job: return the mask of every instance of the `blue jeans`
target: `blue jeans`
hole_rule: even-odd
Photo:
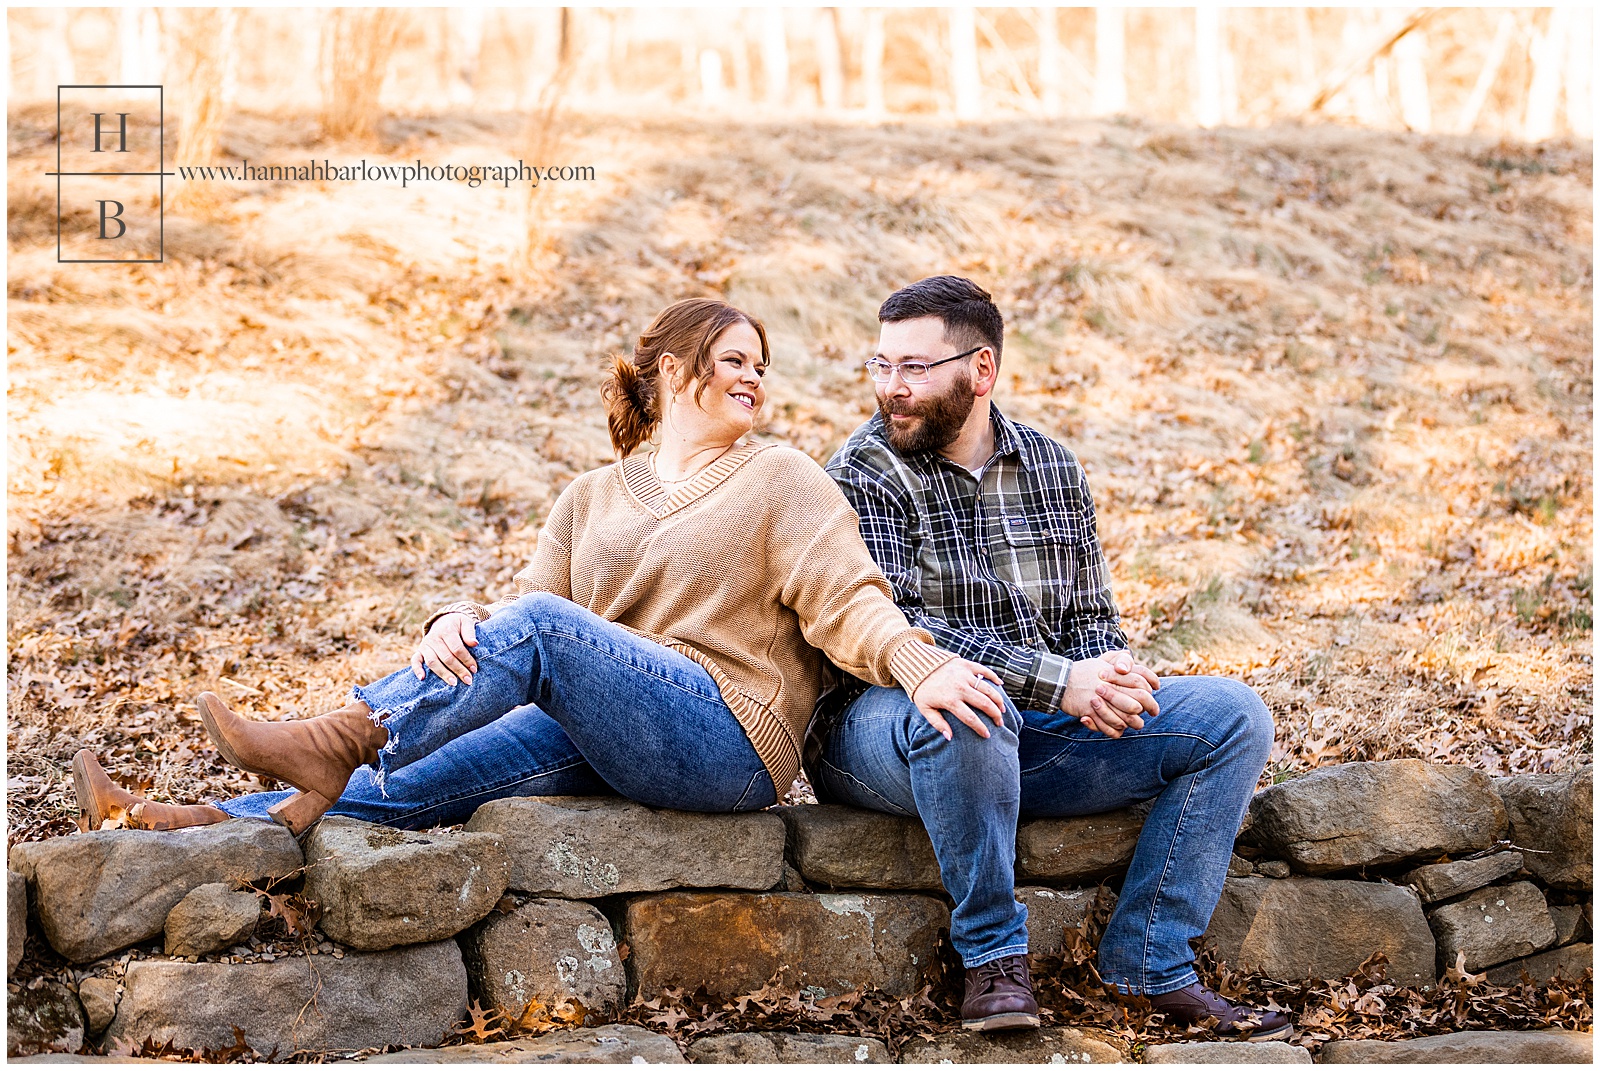
[[[1160,682],[1161,714],[1116,740],[1091,732],[1063,712],[1023,711],[1016,741],[985,756],[982,746],[1006,738],[998,731],[987,742],[954,725],[959,749],[912,751],[897,743],[896,735],[923,736],[920,713],[903,697],[894,716],[893,692],[874,688],[850,706],[832,731],[816,774],[819,796],[894,813],[921,814],[937,853],[946,889],[958,905],[952,913],[952,942],[968,967],[1025,949],[1025,909],[1012,898],[1015,818],[1101,813],[1155,798],[1098,953],[1101,978],[1126,992],[1159,995],[1197,981],[1189,940],[1204,932],[1221,892],[1237,829],[1270,751],[1273,733],[1269,711],[1254,691],[1234,680],[1211,677],[1175,677]],[[907,808],[902,783],[915,781],[939,799],[931,819],[919,806]],[[1017,781],[1002,781],[1006,751]],[[905,768],[914,754],[927,769]],[[858,707],[874,716],[859,720]]]
[[[1019,799],[1018,735],[1024,720],[1008,697],[1002,726],[990,723],[988,740],[951,718],[952,739],[948,741],[926,721],[903,690],[874,686],[855,700],[837,717],[811,773],[819,799],[922,819],[934,847],[944,887],[952,899],[951,942],[967,968],[1027,951],[1026,908],[1014,899],[1012,878]]]
[[[469,649],[479,665],[470,685],[448,683],[431,672],[419,682],[408,667],[353,692],[383,718],[390,740],[379,754],[379,771],[360,767],[330,813],[408,829],[464,822],[484,801],[512,796],[620,794],[651,806],[694,811],[731,812],[761,809],[778,800],[772,779],[705,668],[684,655],[633,634],[558,596],[538,592],[525,596],[476,627],[477,645]],[[289,793],[250,794],[218,805],[231,816],[266,818],[268,808]]]

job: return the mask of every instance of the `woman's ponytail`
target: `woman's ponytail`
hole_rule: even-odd
[[[613,355],[613,366],[602,387],[602,398],[605,408],[610,438],[619,459],[626,457],[647,440],[660,419],[658,404],[658,381],[656,377],[643,375],[633,360],[619,355]]]

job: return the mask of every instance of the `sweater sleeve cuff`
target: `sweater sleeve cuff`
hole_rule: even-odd
[[[890,673],[908,695],[912,695],[920,684],[937,669],[957,657],[923,640],[914,633],[897,648],[890,657]]]
[[[423,627],[423,631],[427,632],[440,617],[450,613],[464,613],[472,615],[478,623],[487,620],[491,613],[489,609],[481,605],[468,601],[463,601],[450,604],[439,609],[429,617]]]

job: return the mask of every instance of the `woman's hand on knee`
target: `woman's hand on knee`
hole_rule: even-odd
[[[923,680],[911,695],[912,701],[930,724],[949,741],[954,736],[945,715],[953,716],[981,737],[988,738],[990,733],[980,714],[998,726],[1004,724],[1003,683],[994,672],[981,664],[957,657],[946,663]]]
[[[453,611],[436,620],[412,657],[411,668],[418,680],[425,679],[428,668],[450,684],[471,683],[471,674],[477,670],[477,664],[467,648],[476,645],[474,616]]]

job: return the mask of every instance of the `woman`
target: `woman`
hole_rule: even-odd
[[[701,811],[745,811],[774,805],[800,770],[801,745],[829,659],[872,684],[900,687],[947,738],[947,713],[988,736],[978,714],[1001,724],[1000,681],[991,670],[933,647],[929,633],[909,627],[860,538],[855,515],[824,470],[796,449],[744,442],[764,401],[762,380],[771,356],[760,323],[722,302],[693,298],[665,308],[642,334],[631,360],[618,357],[602,393],[619,462],[582,475],[558,496],[530,564],[515,577],[517,592],[488,607],[460,601],[436,613],[408,668],[354,690],[350,705],[316,718],[263,724],[238,717],[210,692],[196,704],[213,743],[236,766],[290,783],[297,793],[259,793],[212,805],[180,807],[145,801],[111,783],[86,749],[73,760],[77,794],[91,830],[120,813],[138,828],[175,828],[239,817],[272,817],[298,834],[326,812],[412,829],[461,822],[485,801],[506,796],[616,792],[652,806]],[[659,427],[660,448],[645,457],[634,452]]]

